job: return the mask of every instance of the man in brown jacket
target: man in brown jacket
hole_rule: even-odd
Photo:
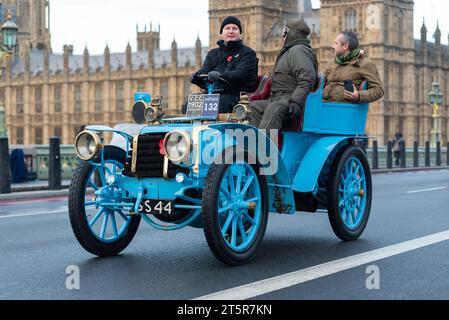
[[[316,57],[310,46],[310,41],[306,38],[310,33],[310,29],[304,21],[300,20],[289,24],[284,30],[283,37],[284,41],[284,45],[277,58],[272,75],[272,81],[271,94],[268,100],[257,101],[251,102],[248,116],[250,124],[259,128],[268,130],[273,129],[281,130],[284,124],[292,118],[298,118],[303,110],[308,93],[314,88],[317,76],[317,70],[318,66]]]
[[[355,33],[351,32],[342,32],[336,38],[333,47],[336,67],[329,69],[325,72],[326,80],[326,84],[323,95],[324,100],[329,101],[360,103],[369,103],[381,99],[384,95],[383,85],[378,71],[376,65],[366,57],[365,51],[359,49],[359,42]],[[353,92],[345,90],[344,80],[352,80],[353,84]],[[368,89],[361,91],[357,89],[365,79],[368,83]]]

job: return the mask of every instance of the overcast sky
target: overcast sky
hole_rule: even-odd
[[[51,25],[52,45],[54,52],[62,52],[63,44],[74,44],[75,53],[81,54],[86,44],[91,54],[102,54],[107,42],[111,52],[123,52],[129,40],[133,50],[136,50],[136,24],[142,32],[146,24],[149,30],[151,21],[154,29],[160,22],[161,32],[161,49],[170,49],[171,42],[175,37],[179,47],[193,47],[196,39],[199,34],[204,46],[208,44],[209,25],[208,20],[208,0],[67,0],[50,0],[51,6]],[[446,15],[449,10],[449,0],[415,0],[415,38],[419,38],[421,25],[424,16],[429,33],[428,38],[433,41],[432,35],[435,29],[437,20],[439,20],[443,43],[448,44],[449,22]],[[312,0],[315,6],[319,5],[319,0]]]

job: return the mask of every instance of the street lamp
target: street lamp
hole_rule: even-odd
[[[12,15],[10,10],[8,13],[7,20],[2,26],[1,28],[2,42],[0,51],[1,53],[1,57],[7,56],[11,54],[13,50],[17,45],[17,38],[18,28],[17,26],[12,19]]]
[[[433,128],[431,132],[431,147],[435,149],[437,142],[439,142],[441,137],[441,117],[439,113],[439,105],[441,105],[443,101],[443,96],[441,92],[439,82],[436,81],[432,83],[432,89],[429,93],[429,101],[433,106],[433,112],[432,116],[433,120]]]
[[[1,100],[0,103],[0,193],[11,193],[11,179],[9,157],[9,146],[7,134],[4,123],[5,109]],[[12,20],[12,15],[10,10],[8,13],[7,20],[1,27],[2,42],[0,44],[0,61],[10,56],[17,45],[17,39],[18,27]],[[0,78],[2,74],[2,70],[0,67]]]
[[[0,45],[0,61],[4,58],[8,58],[12,53],[14,49],[17,45],[17,38],[18,28],[12,19],[11,11],[8,12],[7,20],[1,27],[2,42]],[[5,109],[1,100],[0,103],[0,138],[6,138],[7,134],[5,126]],[[0,67],[0,78],[2,75],[2,70]]]
[[[440,85],[439,82],[436,81],[432,83],[432,89],[429,93],[429,100],[430,104],[434,105],[435,104],[442,104],[443,98],[443,96],[440,89]]]

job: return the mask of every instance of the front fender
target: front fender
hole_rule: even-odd
[[[222,124],[215,124],[209,125],[209,128],[219,131],[227,142],[223,145],[223,150],[229,147],[236,146],[240,149],[244,149],[259,162],[262,168],[260,174],[266,176],[269,193],[269,211],[286,214],[291,214],[295,213],[295,205],[292,187],[291,186],[291,180],[286,167],[276,145],[272,141],[265,133],[250,125],[227,123]],[[229,137],[229,129],[233,132],[239,129],[243,131],[249,130],[253,131],[257,137],[257,147],[249,143],[245,145]]]
[[[326,161],[334,149],[346,141],[349,143],[355,138],[353,137],[330,136],[332,137],[324,137],[313,143],[306,153],[300,165],[293,181],[293,190],[298,192],[305,193],[312,192],[316,189],[319,176]]]

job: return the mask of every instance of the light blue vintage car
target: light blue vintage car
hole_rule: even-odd
[[[219,260],[228,265],[239,265],[248,262],[255,254],[265,234],[269,212],[280,214],[293,214],[297,211],[314,212],[318,209],[327,209],[330,222],[336,236],[345,241],[358,239],[366,227],[371,208],[372,188],[370,168],[361,144],[366,142],[365,127],[368,110],[368,104],[327,103],[322,101],[323,78],[318,89],[308,96],[304,116],[300,127],[280,133],[277,145],[261,131],[249,125],[246,119],[249,101],[243,95],[241,103],[234,108],[233,114],[217,116],[217,95],[197,95],[189,98],[189,110],[186,117],[170,118],[163,115],[158,98],[152,100],[149,94],[137,93],[132,111],[136,122],[146,124],[136,136],[104,126],[89,126],[75,138],[76,151],[81,161],[74,175],[70,190],[69,203],[70,220],[76,238],[87,251],[98,256],[113,256],[125,249],[132,240],[142,219],[159,230],[170,231],[186,227],[202,228],[210,249]],[[104,144],[104,138],[112,132],[123,137],[125,148]]]

